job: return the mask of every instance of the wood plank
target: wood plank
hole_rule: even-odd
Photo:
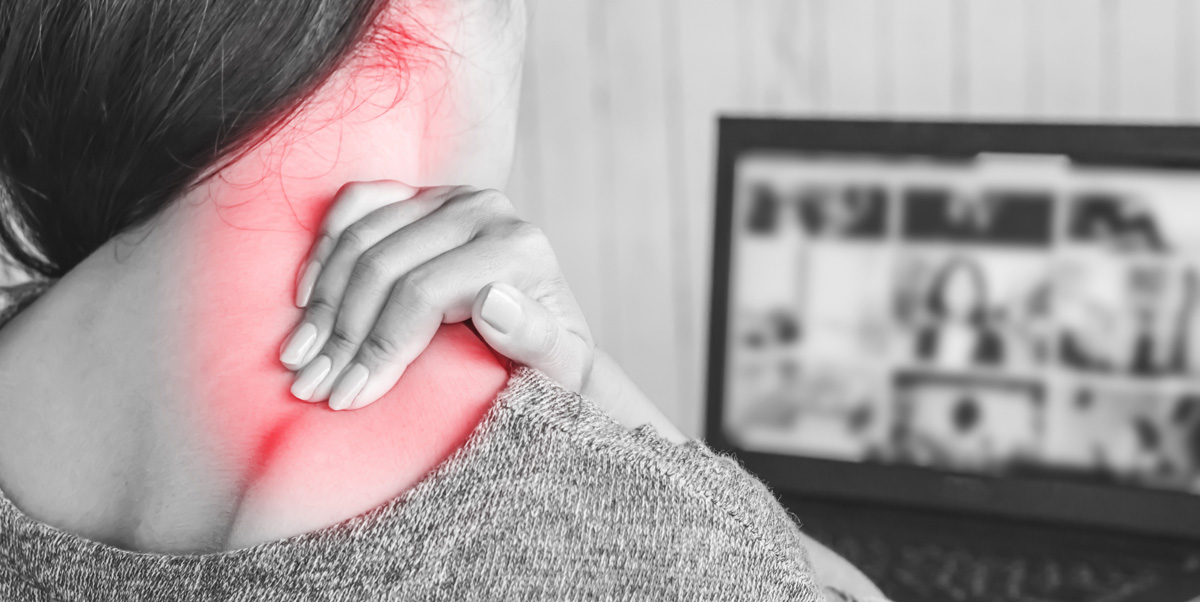
[[[521,95],[512,169],[505,191],[521,217],[536,224],[545,224],[543,204],[545,200],[540,192],[540,180],[542,169],[540,158],[540,138],[538,116],[537,73],[538,53],[527,51],[524,63],[520,91]]]
[[[821,113],[827,110],[829,105],[829,73],[826,42],[828,33],[826,18],[830,4],[827,0],[778,0],[780,9],[771,24],[779,53],[779,70],[775,77],[779,81],[782,111],[790,115]],[[688,11],[694,10],[689,3]]]
[[[1124,119],[1160,121],[1172,121],[1182,116],[1178,40],[1179,0],[1118,0],[1115,5],[1115,21],[1118,25],[1116,41],[1109,42],[1117,49],[1116,73],[1117,117]]]
[[[954,75],[955,27],[955,0],[925,0],[920,2],[910,2],[892,11],[890,20],[895,94],[895,113],[901,116],[928,117],[944,117],[958,114],[963,108],[956,100]]]
[[[732,18],[727,23],[713,24],[702,32],[712,45],[712,39],[733,33],[734,50],[739,61],[737,112],[746,115],[780,115],[821,112],[827,107],[827,60],[824,55],[826,34],[825,21],[826,0],[742,0],[737,3],[726,0],[724,4],[733,5],[734,11],[721,10]],[[686,13],[712,11],[701,3],[694,8],[690,2],[681,6],[681,19]]]
[[[544,224],[599,340],[690,435],[698,434],[706,366],[716,120],[717,114],[847,115],[876,116],[1084,119],[1200,119],[1200,61],[1195,31],[1200,27],[1200,0],[930,0],[900,5],[884,0],[673,0],[639,4],[626,0],[545,0],[535,8],[518,151],[511,189],[522,212]],[[649,284],[654,304],[673,303],[676,309],[658,316],[671,326],[659,329],[658,354],[677,363],[665,370],[645,349],[647,318],[636,317],[643,307],[621,294],[626,287]],[[653,283],[644,274],[665,269],[671,274]]]
[[[883,112],[884,94],[882,73],[886,70],[882,62],[887,52],[880,45],[880,32],[883,28],[880,16],[880,2],[876,0],[838,0],[827,5],[823,40],[826,45],[825,56],[828,62],[823,71],[828,74],[828,111],[837,115],[877,115]]]
[[[610,0],[599,5],[603,9],[596,15],[607,26],[602,45],[595,48],[603,58],[612,121],[605,130],[610,140],[609,172],[601,176],[611,184],[611,195],[601,199],[616,217],[612,232],[618,238],[605,251],[616,259],[616,281],[611,289],[609,302],[617,303],[619,322],[608,326],[618,333],[622,344],[614,358],[668,417],[679,423],[685,410],[679,396],[678,363],[673,276],[675,262],[667,155],[665,68],[662,39],[664,11],[662,2],[645,3],[640,0]]]
[[[523,149],[540,148],[535,177],[527,180],[525,192],[537,196],[541,215],[540,225],[546,232],[555,250],[564,274],[588,320],[598,344],[608,347],[614,335],[608,309],[612,286],[605,279],[602,232],[596,226],[606,201],[597,192],[599,181],[599,135],[592,90],[593,80],[591,52],[586,35],[590,16],[588,0],[556,0],[536,3],[531,18],[528,51],[535,69],[529,92],[523,102],[536,111],[537,128],[522,132],[537,139],[523,142]]]
[[[1200,27],[1200,0],[1180,0],[1178,27],[1178,44],[1180,88],[1180,120],[1193,124],[1200,120],[1200,47],[1200,37],[1197,33],[1197,27]]]
[[[771,50],[763,29],[768,15],[766,7],[767,0],[742,0],[739,4],[739,10],[733,13],[733,20],[723,25],[718,29],[705,32],[711,45],[716,32],[722,32],[729,36],[726,50],[735,53],[741,66],[738,72],[737,91],[737,107],[747,114],[753,115],[762,114],[766,111],[767,99],[763,90],[768,71],[767,64],[771,62]]]
[[[679,0],[677,49],[675,54],[678,67],[678,118],[681,124],[677,139],[672,141],[672,152],[682,159],[680,186],[682,218],[687,227],[684,255],[689,272],[690,329],[691,341],[686,348],[680,350],[681,366],[692,366],[696,373],[680,386],[680,394],[685,406],[694,408],[677,424],[687,435],[701,435],[708,355],[709,302],[711,283],[717,120],[718,115],[739,109],[740,56],[712,42],[714,31],[720,31],[737,20],[738,4],[727,0]],[[793,70],[785,75],[784,101],[791,110],[802,110],[806,105],[806,55],[796,55]],[[796,19],[806,18],[799,10]]]
[[[1030,41],[1028,3],[1021,0],[975,0],[965,4],[967,49],[966,58],[966,72],[967,84],[966,113],[973,117],[986,119],[997,118],[1021,118],[1030,114],[1030,95],[1027,72]]]
[[[1057,0],[1053,2],[1035,1],[1029,7],[1031,39],[1032,43],[1030,62],[1031,114],[1040,118],[1052,120],[1094,120],[1109,110],[1104,98],[1106,87],[1103,65],[1106,58],[1102,38],[1105,28],[1103,15],[1104,3],[1096,0]]]

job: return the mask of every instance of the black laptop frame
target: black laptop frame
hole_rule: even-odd
[[[981,153],[1064,155],[1081,164],[1200,170],[1200,127],[1145,125],[915,122],[775,119],[721,117],[719,122],[705,434],[707,443],[716,450],[734,455],[750,470],[779,491],[813,497],[852,499],[1112,528],[1134,532],[1200,540],[1200,495],[1164,490],[1014,476],[994,477],[955,474],[913,466],[846,462],[750,451],[736,447],[723,433],[723,420],[735,169],[738,158],[747,152],[772,151],[811,153],[842,153],[970,159]]]

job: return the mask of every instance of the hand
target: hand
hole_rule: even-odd
[[[394,386],[409,365],[428,345],[440,325],[471,319],[480,336],[502,355],[539,369],[564,387],[580,393],[588,383],[596,347],[583,315],[558,267],[556,257],[543,232],[517,217],[509,200],[501,192],[463,187],[414,188],[395,181],[356,182],[343,186],[323,224],[318,239],[298,275],[296,305],[306,309],[303,319],[281,348],[281,362],[298,373],[291,391],[296,397],[313,402],[328,399],[331,409],[358,409],[376,401]]]

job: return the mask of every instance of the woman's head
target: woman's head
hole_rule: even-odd
[[[414,64],[433,61],[454,46],[424,26],[439,0],[87,0],[9,0],[0,10],[0,99],[0,167],[5,205],[0,241],[16,261],[47,276],[61,276],[112,237],[151,220],[193,184],[278,134],[312,95],[348,64],[373,78],[390,77],[396,103],[405,90],[404,82]]]
[[[986,282],[983,272],[978,264],[963,257],[957,257],[944,264],[934,280],[930,290],[929,307],[933,314],[942,319],[951,319],[961,321],[975,321],[981,319],[986,310],[987,297]]]

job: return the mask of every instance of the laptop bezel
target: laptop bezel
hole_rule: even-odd
[[[1012,476],[996,477],[956,474],[912,466],[859,463],[749,451],[738,447],[725,437],[722,427],[724,396],[735,169],[738,158],[748,152],[770,151],[910,156],[921,155],[950,159],[970,159],[981,153],[1064,155],[1079,164],[1200,170],[1200,127],[1189,126],[752,118],[748,117],[721,117],[718,122],[718,137],[705,434],[706,442],[716,450],[733,455],[774,489],[799,495],[860,500],[1111,528],[1149,534],[1200,539],[1200,495],[1127,486]]]

